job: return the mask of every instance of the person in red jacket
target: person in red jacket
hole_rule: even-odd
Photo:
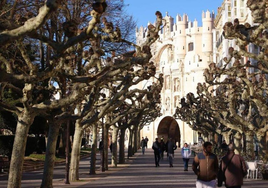
[[[225,186],[228,188],[241,188],[241,187],[243,184],[243,179],[247,174],[247,166],[243,157],[239,155],[234,153],[234,148],[233,144],[229,144],[227,154],[222,158],[221,165],[221,169],[223,172],[225,168],[225,175],[226,179],[225,182]],[[227,168],[226,166],[227,164]]]
[[[196,188],[216,188],[216,179],[219,167],[218,162],[217,156],[216,155],[212,153],[212,144],[209,142],[205,142],[203,145],[203,151],[202,153],[198,153],[195,157],[192,166],[192,168],[195,174],[197,175]]]

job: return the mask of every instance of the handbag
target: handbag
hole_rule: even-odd
[[[225,172],[232,159],[234,155],[233,153],[233,155],[229,161],[226,165],[226,166],[222,171],[222,160],[220,163],[220,168],[218,172],[217,179],[217,186],[220,187],[222,186],[223,182],[225,182],[226,178],[225,176]]]

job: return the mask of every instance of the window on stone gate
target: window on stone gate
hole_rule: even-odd
[[[191,43],[188,43],[188,51],[193,51],[194,50],[194,46],[193,42],[189,42]]]

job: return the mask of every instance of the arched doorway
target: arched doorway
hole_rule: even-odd
[[[173,117],[169,116],[166,117],[164,117],[160,122],[158,127],[157,134],[158,138],[162,138],[163,137],[165,142],[169,139],[167,138],[172,138],[176,141],[174,142],[178,142],[180,148],[180,140],[181,136],[180,135],[180,131],[179,126],[177,122]]]

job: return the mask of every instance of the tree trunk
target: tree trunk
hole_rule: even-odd
[[[74,137],[73,142],[73,146],[71,156],[70,173],[70,181],[75,181],[79,180],[79,166],[80,158],[81,146],[83,131],[82,127],[80,125],[80,121],[78,122],[77,120],[75,127]]]
[[[133,143],[134,143],[133,154],[135,154],[137,152],[138,148],[137,142],[138,140],[138,128],[139,127],[135,126],[134,131],[134,135],[133,140],[134,138]]]
[[[104,159],[104,166],[105,170],[108,170],[108,135],[109,137],[108,133],[109,127],[106,125],[104,125],[104,131],[103,129],[104,133],[103,146],[104,157],[103,161]]]
[[[133,131],[130,127],[129,129],[129,136],[128,149],[128,158],[132,156],[132,141],[133,133],[132,135]]]
[[[69,176],[70,174],[70,120],[67,120],[66,129],[66,140],[65,155],[66,159],[65,170],[65,184],[70,184],[70,180]],[[81,159],[77,160],[80,161],[80,160]],[[81,143],[80,144],[81,146]],[[78,163],[79,165],[79,162]]]
[[[120,134],[119,147],[119,164],[124,164],[125,162],[125,133],[126,129],[124,128],[120,130]]]
[[[111,160],[112,166],[117,167],[117,137],[119,129],[114,124],[113,126],[112,141],[112,162]]]
[[[135,139],[136,135],[135,132],[136,134],[135,128],[132,132],[132,142],[131,140],[132,144],[131,155],[132,157],[135,153]]]
[[[268,159],[267,160],[268,152],[268,132],[264,133],[266,134],[257,134],[257,137],[259,146],[258,155],[259,159],[264,161],[264,163],[267,163]]]
[[[47,144],[46,154],[44,166],[43,175],[41,186],[41,188],[52,188],[53,186],[53,176],[54,164],[55,160],[56,148],[57,140],[59,132],[60,124],[56,123],[54,126],[53,122],[50,122],[49,127],[49,132]]]
[[[12,154],[10,164],[8,182],[8,188],[20,188],[21,186],[21,182],[23,165],[25,153],[27,138],[28,132],[31,124],[33,123],[34,117],[33,113],[26,111],[25,113],[18,117],[18,119],[17,126],[14,141],[12,152]]]
[[[59,133],[60,134],[60,138],[58,152],[58,156],[64,157],[63,156],[65,157],[66,140],[66,130],[64,130]]]
[[[140,143],[141,139],[140,134],[141,136],[140,130],[141,132],[140,125],[138,129],[137,140],[137,146],[138,150],[140,148],[140,144],[141,142]]]
[[[250,158],[248,159],[252,159],[253,161],[254,157],[254,147],[253,143],[254,137],[254,133],[250,131],[248,132],[246,132],[245,135],[246,139],[245,137],[246,141],[246,155]]]
[[[96,160],[97,144],[97,126],[98,128],[97,124],[94,124],[93,127],[93,142],[91,152],[90,170],[90,174],[96,174]]]

